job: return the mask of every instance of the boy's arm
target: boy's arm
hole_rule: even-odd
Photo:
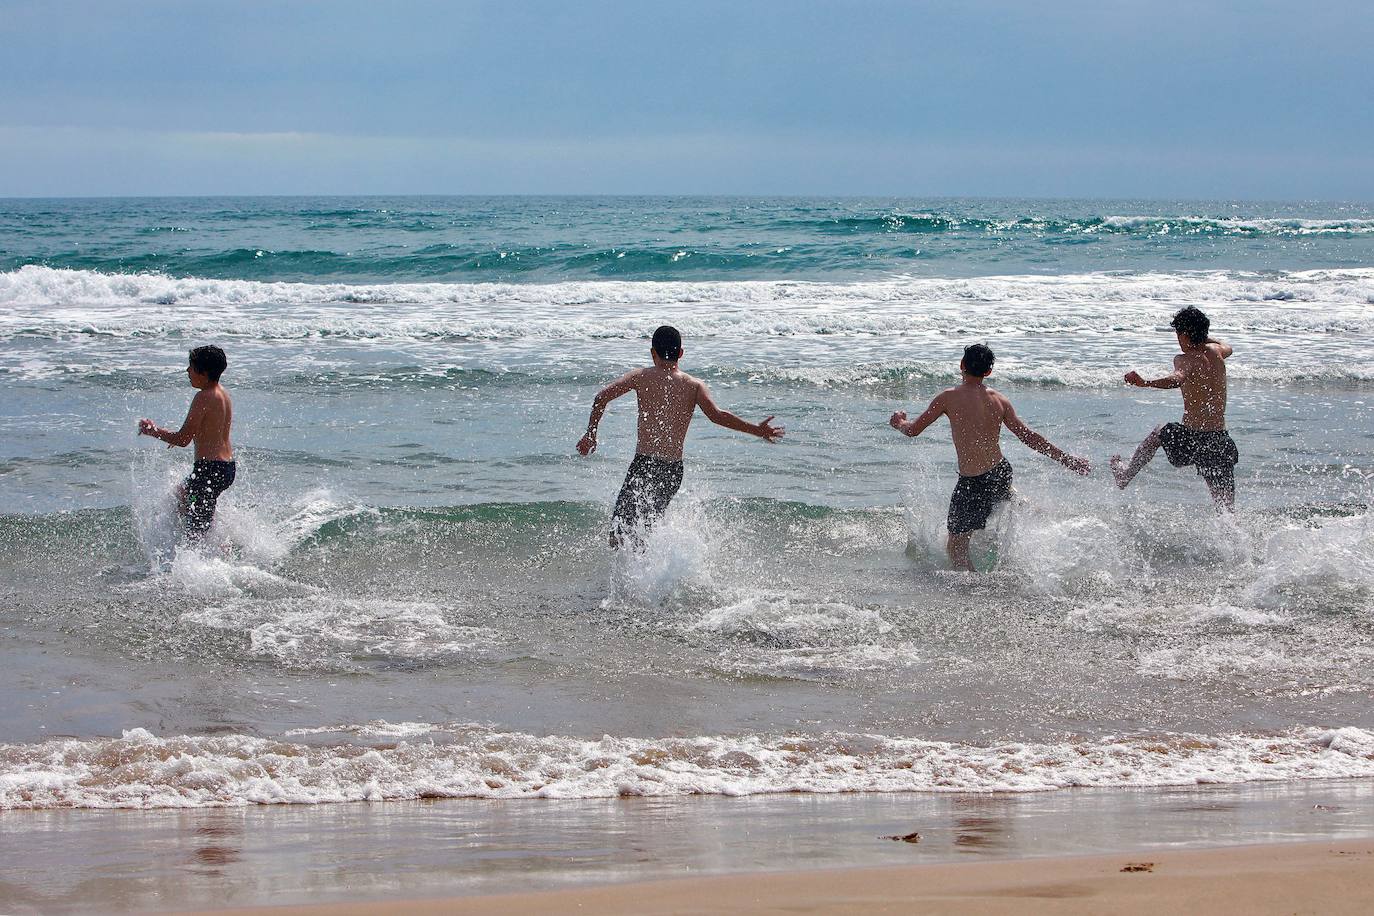
[[[594,451],[597,445],[597,428],[608,403],[634,389],[640,370],[634,370],[611,383],[598,392],[594,398],[586,432],[575,448],[583,457]]]
[[[175,432],[159,427],[149,419],[142,419],[139,423],[139,434],[151,436],[167,443],[169,447],[185,447],[194,441],[206,413],[208,397],[204,392],[200,392],[193,399],[185,419],[180,429]]]
[[[936,396],[924,412],[913,420],[908,420],[906,411],[896,411],[888,421],[891,426],[909,437],[915,437],[922,432],[945,412],[944,394]]]
[[[704,382],[698,382],[696,403],[711,422],[727,428],[757,436],[771,442],[775,442],[784,436],[785,427],[770,423],[775,417],[770,415],[757,424],[751,423],[734,414],[719,407],[714,401]]]
[[[1222,359],[1227,359],[1233,352],[1233,348],[1228,344],[1216,339],[1208,337],[1206,343],[1217,347],[1218,353]]]
[[[1091,464],[1088,460],[1065,453],[1019,419],[1009,401],[1003,398],[1004,413],[1003,422],[1010,431],[1029,448],[1047,456],[1071,470],[1081,475],[1087,475],[1091,470]]]
[[[1183,355],[1175,356],[1174,365],[1174,371],[1169,375],[1153,380],[1146,380],[1137,372],[1133,370],[1127,373],[1124,377],[1126,383],[1136,387],[1162,389],[1175,389],[1182,386],[1186,369],[1187,361]]]

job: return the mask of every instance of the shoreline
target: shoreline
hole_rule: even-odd
[[[1022,913],[1026,911],[1061,913],[1366,913],[1374,910],[1374,835],[1362,840],[1177,849],[1124,853],[895,866],[759,872],[613,884],[548,891],[406,900],[401,899],[189,911],[247,916],[358,916],[382,912],[403,916],[438,914],[504,914],[585,912],[627,914],[732,912],[737,913]]]
[[[1374,851],[1374,783],[1367,779],[1253,785],[1021,794],[887,794],[553,800],[511,802],[458,800],[142,811],[70,810],[0,812],[0,840],[11,853],[0,892],[0,913],[210,912],[215,908],[267,913],[371,912],[429,906],[432,900],[480,901],[478,913],[516,890],[526,894],[511,911],[533,906],[564,909],[575,899],[589,912],[644,909],[619,902],[617,887],[656,888],[663,884],[685,908],[718,882],[737,882],[729,900],[773,900],[774,890],[819,876],[816,894],[828,891],[833,877],[866,871],[885,883],[914,868],[928,879],[951,867],[953,876],[986,862],[991,870],[980,882],[1009,880],[1000,869],[1043,871],[1112,849],[1111,859],[1161,862],[1166,855],[1200,861],[1225,848],[1278,849],[1277,843]],[[915,832],[918,842],[894,842]]]

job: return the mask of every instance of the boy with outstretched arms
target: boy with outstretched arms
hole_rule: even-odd
[[[1210,320],[1201,310],[1191,306],[1177,312],[1171,322],[1181,353],[1174,358],[1174,372],[1159,379],[1147,380],[1134,370],[1124,376],[1125,382],[1131,386],[1164,389],[1181,389],[1184,410],[1181,424],[1172,422],[1155,428],[1143,441],[1127,465],[1119,454],[1112,456],[1110,463],[1118,487],[1124,489],[1153,457],[1162,445],[1171,464],[1178,468],[1193,465],[1205,482],[1216,508],[1234,512],[1234,467],[1238,460],[1238,450],[1226,427],[1227,379],[1225,360],[1234,352],[1231,346],[1209,337]]]
[[[631,371],[605,387],[595,396],[586,432],[576,448],[585,457],[597,447],[597,428],[608,402],[634,390],[638,402],[637,449],[614,508],[609,542],[615,549],[642,526],[649,526],[664,513],[683,480],[683,446],[690,423],[698,406],[711,422],[774,442],[783,437],[784,427],[772,424],[772,415],[755,425],[717,406],[705,384],[677,368],[683,353],[681,335],[674,327],[664,325],[655,330],[651,343],[652,366]]]
[[[221,347],[211,345],[198,347],[190,351],[186,370],[189,382],[197,390],[181,428],[175,432],[158,426],[149,419],[140,419],[138,432],[168,443],[168,447],[184,447],[194,441],[194,462],[192,472],[177,489],[178,503],[188,537],[198,540],[211,527],[219,495],[234,482],[236,469],[230,437],[232,404],[228,393],[218,382],[227,365],[227,359]]]
[[[1012,467],[1000,451],[1000,434],[1003,424],[1031,449],[1046,455],[1077,473],[1085,476],[1092,468],[1087,460],[1067,454],[1025,425],[1018,417],[1008,399],[984,384],[994,365],[994,352],[983,343],[967,346],[960,364],[962,383],[938,394],[919,417],[909,420],[904,410],[891,416],[889,425],[911,437],[917,436],[942,415],[948,417],[960,475],[952,495],[947,518],[948,535],[947,552],[951,563],[957,570],[974,571],[968,552],[972,532],[984,528],[995,505],[1012,497]]]

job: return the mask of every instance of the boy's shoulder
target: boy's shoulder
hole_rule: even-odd
[[[704,384],[701,380],[687,373],[680,370],[676,370],[668,373],[668,377],[674,383],[684,386],[695,386],[699,387]]]
[[[990,397],[997,400],[1006,400],[1004,396],[994,389],[985,385],[978,387],[960,385],[945,389],[936,396],[937,399],[953,399],[957,400],[966,399],[981,399],[985,397]]]
[[[220,409],[226,409],[230,401],[229,392],[219,384],[197,391],[192,400],[192,406],[209,411]]]
[[[1191,352],[1178,354],[1174,360],[1175,368],[1184,370],[1204,368],[1211,364],[1213,360],[1220,361],[1220,354],[1212,349],[1210,345],[1199,350]]]

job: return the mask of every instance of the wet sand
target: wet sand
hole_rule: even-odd
[[[843,875],[873,873],[889,884],[902,874],[957,875],[983,863],[993,867],[974,880],[977,887],[1026,867],[1033,876],[1051,865],[1112,849],[1115,870],[1127,861],[1206,861],[1209,847],[1374,849],[1374,784],[1360,779],[1161,789],[1000,794],[941,793],[511,801],[447,800],[428,802],[139,811],[57,810],[0,812],[0,846],[7,854],[0,885],[0,914],[30,914],[193,911],[233,908],[353,905],[353,913],[395,908],[397,901],[454,899],[494,906],[511,891],[540,895],[532,901],[574,900],[591,892],[585,912],[619,905],[597,895],[627,893],[615,889],[667,886],[688,877],[693,888],[718,888],[731,905],[775,898],[772,888],[817,880],[824,891]],[[892,840],[915,832],[918,843]],[[895,893],[911,893],[910,885],[894,884]]]
[[[240,909],[232,913],[283,916],[354,916],[384,912],[398,916],[429,914],[512,914],[581,912],[612,914],[749,913],[1104,913],[1141,914],[1368,913],[1374,910],[1374,838],[1356,842],[1287,844],[1059,858],[741,875],[637,883],[558,891],[416,901],[396,901]]]

